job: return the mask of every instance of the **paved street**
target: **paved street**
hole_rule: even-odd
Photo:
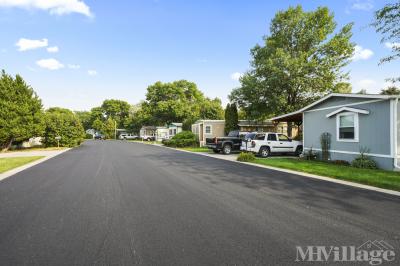
[[[80,147],[73,149],[0,182],[0,265],[7,265],[236,265],[280,265],[295,264],[296,246],[319,245],[335,246],[352,245],[358,246],[369,240],[384,240],[396,248],[398,264],[400,257],[400,201],[398,197],[270,170],[144,144],[119,141],[88,141]]]

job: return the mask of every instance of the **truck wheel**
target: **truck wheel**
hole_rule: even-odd
[[[296,149],[295,154],[296,156],[300,156],[302,154],[303,150],[304,149],[300,146],[299,145]]]
[[[270,151],[269,147],[261,147],[259,151],[259,155],[263,158],[265,158],[269,156],[270,155]]]
[[[219,153],[219,150],[215,149],[213,149],[214,154],[215,153]]]
[[[223,150],[223,154],[227,154],[226,155],[231,153],[231,150],[232,148],[230,144],[225,144],[223,147],[222,152]]]

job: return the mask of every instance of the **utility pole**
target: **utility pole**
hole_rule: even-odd
[[[115,119],[114,124],[115,126],[114,139],[116,139],[117,129],[117,124]]]

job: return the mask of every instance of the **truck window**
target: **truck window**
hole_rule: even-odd
[[[256,134],[254,133],[249,133],[245,135],[245,139],[252,140],[255,138]]]
[[[282,134],[278,134],[279,141],[289,141],[289,138],[285,135]]]
[[[255,138],[255,140],[264,140],[265,138],[265,134],[257,134]]]
[[[231,131],[228,133],[228,137],[238,137],[239,135],[239,131]]]
[[[270,141],[277,141],[276,134],[268,134],[268,136],[267,140]]]

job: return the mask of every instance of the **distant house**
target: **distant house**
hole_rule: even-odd
[[[192,132],[196,135],[199,141],[201,147],[202,146],[206,143],[206,138],[219,137],[226,135],[224,134],[225,120],[197,120],[191,127]]]
[[[272,120],[278,122],[291,122],[302,123],[303,131],[303,145],[305,151],[312,149],[316,151],[321,151],[320,137],[324,133],[329,133],[331,137],[330,152],[330,160],[344,160],[351,161],[359,154],[362,149],[367,150],[366,154],[376,161],[380,168],[392,170],[398,168],[398,160],[400,156],[400,107],[398,103],[399,96],[383,95],[341,94],[333,93],[295,112],[273,118]]]
[[[142,128],[140,130],[140,137],[151,136],[156,136],[156,133],[157,127],[153,126],[142,126]]]
[[[176,123],[174,122],[168,125],[168,134],[169,138],[171,138],[177,134],[181,132],[182,132],[182,128],[183,124],[181,123]]]
[[[274,132],[287,134],[287,123],[283,122],[279,123],[276,123],[271,120],[260,121],[248,120],[239,120],[238,122],[239,130],[245,132]],[[292,135],[296,135],[297,133],[297,129],[295,128],[293,129],[292,130]]]
[[[192,126],[192,131],[198,138],[199,142],[201,146],[205,144],[206,138],[219,137],[225,136],[225,120],[197,120]],[[275,123],[270,120],[260,122],[251,120],[239,120],[238,123],[239,131],[244,132],[270,132],[287,133],[287,125],[285,122],[279,123]]]
[[[169,139],[176,135],[178,133],[182,131],[182,123],[177,123],[173,122],[166,126],[143,126],[140,131],[140,137],[147,136],[154,136],[157,141],[160,141],[164,139]]]

